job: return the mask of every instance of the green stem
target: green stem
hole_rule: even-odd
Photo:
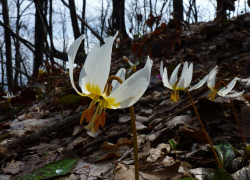
[[[237,122],[238,127],[241,137],[242,141],[244,145],[245,146],[246,146],[242,133],[238,119],[236,113],[234,105],[232,100],[230,97],[230,102],[234,113],[236,124]]]
[[[135,117],[134,110],[133,106],[131,106],[129,107],[131,118],[132,130],[133,134],[133,138],[134,154],[135,170],[135,179],[138,180],[139,180],[139,165],[138,154],[137,139],[137,133],[136,128]]]
[[[208,135],[202,122],[199,115],[197,110],[194,104],[190,94],[188,90],[188,88],[186,88],[186,90],[192,105],[198,120],[200,125],[201,126],[204,133],[208,142],[209,142],[210,146],[215,157],[218,165],[222,170],[224,168],[222,167],[218,157],[217,154],[214,149],[211,141]]]
[[[134,154],[135,170],[135,179],[138,180],[139,180],[139,165],[138,154],[137,139],[137,135],[135,119],[134,109],[133,106],[131,106],[129,107],[131,118],[132,130],[133,134],[133,138]],[[107,81],[108,84],[111,84],[112,80],[117,80],[121,85],[123,82],[123,80],[117,76],[113,76],[115,75],[111,76],[110,76]]]

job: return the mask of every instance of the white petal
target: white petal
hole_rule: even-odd
[[[163,61],[161,61],[160,66],[160,74],[162,78],[163,76]]]
[[[223,97],[232,98],[240,96],[244,93],[244,89],[242,92],[231,94],[223,96]]]
[[[151,69],[152,67],[153,61],[148,57],[147,63],[146,64],[144,68],[138,71],[132,75],[122,84],[108,97],[106,99],[113,107],[114,108],[124,108],[132,106],[135,103],[139,100],[146,90],[149,84],[150,80]]]
[[[176,83],[177,79],[178,73],[181,63],[174,69],[174,72],[173,70],[172,74],[169,81],[170,85],[172,86]]]
[[[84,66],[81,71],[80,73],[79,80],[79,84],[81,88],[84,93],[89,91],[90,92],[96,95],[102,95],[105,86],[109,75],[111,59],[111,54],[114,40],[118,34],[118,31],[115,36],[106,38],[106,40],[105,44],[100,47],[96,46],[93,47],[89,53],[86,59]]]
[[[227,86],[227,88],[225,87],[221,89],[218,93],[219,94],[222,96],[224,96],[230,92],[234,87],[236,83],[238,78],[236,76]]]
[[[203,79],[191,88],[188,90],[190,91],[200,88],[207,80],[208,76],[207,74]]]
[[[11,98],[16,97],[13,95],[13,91],[11,94]]]
[[[2,96],[2,98],[9,98],[6,96]]]
[[[165,66],[162,77],[163,85],[168,88],[171,89],[173,89],[168,80],[167,68]]]
[[[191,63],[189,67],[186,75],[185,88],[190,86],[191,80],[192,82],[193,68],[193,63]]]
[[[182,71],[182,73],[178,83],[177,86],[178,89],[184,89],[187,87],[185,87],[187,75],[188,69],[188,65],[187,61],[185,61]]]
[[[81,36],[73,42],[69,48],[67,53],[68,55],[69,66],[69,70],[70,80],[73,87],[78,94],[81,94],[76,88],[74,84],[73,75],[73,66],[76,54],[80,45],[82,41],[85,37],[85,35],[83,35]],[[89,92],[84,92],[85,94],[89,94]]]
[[[207,83],[207,85],[210,89],[214,88],[215,84],[215,78],[218,71],[217,65],[215,68],[211,70],[208,76]]]
[[[123,68],[119,69],[119,70],[116,75],[117,76],[123,80],[124,82],[125,78],[126,70]],[[120,85],[120,84],[117,80],[113,80],[111,84],[113,88],[112,87],[112,92],[114,92]]]

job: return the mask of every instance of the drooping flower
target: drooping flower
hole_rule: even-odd
[[[100,47],[98,46],[94,46],[89,53],[81,70],[79,78],[79,85],[82,92],[78,91],[74,85],[73,76],[73,66],[76,54],[81,42],[84,38],[84,35],[81,36],[73,42],[68,51],[69,68],[70,80],[73,87],[78,94],[82,96],[86,96],[91,97],[92,101],[89,106],[89,108],[85,110],[81,118],[81,123],[86,117],[86,121],[90,123],[84,128],[93,132],[97,131],[100,125],[103,127],[105,123],[106,108],[113,109],[130,107],[137,102],[146,90],[149,84],[152,65],[153,64],[152,60],[148,58],[144,68],[138,71],[131,76],[120,85],[116,80],[113,80],[111,84],[107,82],[109,75],[111,59],[111,55],[113,43],[117,35],[117,34],[113,37],[107,37],[105,44]],[[124,78],[125,74],[125,69],[120,69],[116,75],[122,79]]]
[[[126,56],[123,56],[122,59],[127,62],[125,63],[128,63],[129,67],[129,68],[127,72],[127,74],[133,73],[136,72],[137,69],[136,68],[137,65],[139,65],[139,61],[136,62],[136,64],[132,63]]]
[[[7,99],[7,102],[10,102],[11,100],[11,98],[15,97],[11,91],[11,93],[9,92],[8,91],[6,96],[2,96],[2,97]]]
[[[178,78],[178,73],[181,63],[175,68],[169,80],[168,79],[167,68],[165,67],[163,71],[163,62],[161,62],[160,69],[160,74],[163,81],[164,86],[168,88],[173,90],[173,92],[171,92],[171,98],[172,102],[177,102],[179,98],[179,90],[184,90],[189,87],[192,79],[193,70],[193,66],[192,62],[188,67],[188,63],[186,61],[184,64],[180,78]],[[198,83],[188,90],[191,91],[200,88],[206,81],[208,77],[208,75],[207,75]]]
[[[39,68],[39,73],[38,71],[39,75],[39,76],[46,72],[46,68],[41,66]]]
[[[237,93],[229,94],[231,92],[235,85],[238,79],[236,76],[227,86],[223,81],[221,81],[216,84],[215,83],[216,75],[218,71],[217,65],[213,70],[214,71],[211,71],[207,80],[207,85],[210,90],[211,88],[211,91],[207,97],[210,101],[214,101],[216,94],[218,94],[220,96],[230,98],[237,97],[243,94],[244,93],[244,89],[242,92]],[[220,89],[220,88],[223,83],[224,87]]]

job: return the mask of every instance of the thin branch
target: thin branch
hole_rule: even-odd
[[[85,20],[81,18],[78,14],[76,14],[78,19],[91,31],[93,35],[95,35],[97,39],[102,43],[100,44],[104,44],[105,43],[103,39],[88,25]],[[63,0],[60,1],[65,5],[65,6],[69,8],[69,5]]]
[[[29,78],[29,79],[33,78],[26,73],[20,69],[13,66],[11,67],[13,68],[17,71],[18,71],[22,74]],[[7,63],[1,60],[0,61],[1,62],[5,64]]]

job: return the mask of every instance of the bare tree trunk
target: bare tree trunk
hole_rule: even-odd
[[[112,3],[113,1],[113,5],[112,22],[112,29],[116,31],[119,30],[119,32],[124,38],[128,38],[129,37],[126,31],[125,22],[125,13],[124,15],[125,9],[125,0],[113,0]]]
[[[42,19],[39,13],[44,13],[43,12],[45,6],[46,0],[40,0],[36,2],[40,5],[41,9],[41,12],[40,11],[38,6],[36,6],[35,23],[35,47],[34,60],[33,77],[37,77],[38,75],[39,68],[43,63],[43,53],[45,38],[44,28]]]
[[[193,13],[196,24],[198,21],[198,13],[196,4],[196,0],[193,0]]]
[[[72,25],[75,39],[78,39],[76,38],[80,37],[81,33],[80,35],[80,31],[77,19],[76,10],[75,4],[75,0],[69,0],[69,6],[71,18]],[[83,46],[80,46],[79,49],[81,52],[85,52]]]
[[[86,6],[86,0],[83,0],[82,13],[82,19],[85,20],[85,16]],[[81,34],[85,34],[85,25],[82,21],[81,26]],[[83,48],[85,48],[85,42],[83,39],[82,44]]]
[[[53,27],[52,23],[53,25],[52,21],[53,13],[52,9],[53,11],[52,4],[53,6],[52,1],[53,0],[49,0],[50,4],[49,11],[49,22],[48,29],[50,40],[52,50],[56,50],[55,49],[53,42]],[[51,61],[51,64],[54,65],[54,57],[52,56],[50,57]]]
[[[14,86],[13,77],[12,60],[12,53],[11,42],[10,31],[6,29],[4,30],[5,38],[6,56],[6,68],[8,84],[8,89],[11,90],[12,90]],[[7,0],[2,0],[2,7],[4,23],[8,26],[10,27],[9,21],[9,17],[8,2]]]
[[[183,21],[183,0],[173,0],[173,7],[175,19],[178,21]]]
[[[2,45],[0,51],[0,56],[2,63],[1,63],[2,77],[2,85],[0,91],[1,93],[4,89],[4,76],[5,72],[4,74],[4,68],[3,63],[4,65],[3,61],[5,60],[3,58]]]
[[[15,67],[19,69],[21,69],[20,58],[20,41],[17,39],[16,38],[15,45]],[[17,0],[16,2],[17,12],[16,29],[16,33],[19,37],[20,26],[21,28],[20,19],[20,0]],[[19,71],[15,70],[14,81],[14,86],[18,86],[18,75],[20,74]]]

